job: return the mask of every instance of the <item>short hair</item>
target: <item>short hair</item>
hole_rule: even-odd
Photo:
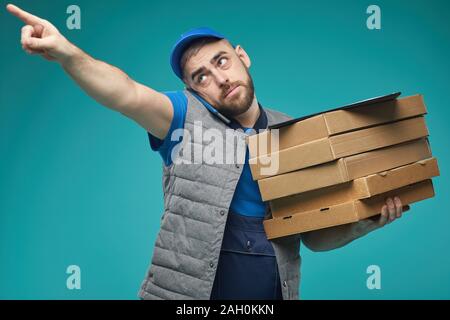
[[[183,79],[185,77],[184,70],[185,67],[187,62],[190,58],[198,53],[201,48],[208,44],[216,42],[223,40],[226,40],[229,44],[228,40],[224,39],[217,38],[215,37],[209,36],[193,40],[189,45],[187,49],[184,51],[180,60],[180,65],[182,72]]]

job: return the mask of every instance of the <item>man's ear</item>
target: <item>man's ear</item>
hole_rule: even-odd
[[[251,62],[250,58],[246,52],[240,45],[236,45],[236,46],[234,49],[237,55],[241,60],[247,68],[247,69],[250,68],[251,64]]]

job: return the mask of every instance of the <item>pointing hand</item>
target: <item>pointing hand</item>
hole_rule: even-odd
[[[50,61],[56,60],[61,62],[68,58],[73,50],[72,45],[64,36],[62,36],[56,27],[48,21],[25,11],[14,5],[8,4],[6,8],[12,14],[24,22],[25,26],[22,28],[21,39],[22,48],[29,54],[38,54]]]

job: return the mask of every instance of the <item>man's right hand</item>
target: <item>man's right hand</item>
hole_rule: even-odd
[[[29,54],[38,54],[51,61],[56,60],[61,63],[73,53],[73,45],[62,35],[60,33],[56,27],[48,21],[27,12],[12,4],[8,4],[7,9],[9,12],[24,22],[25,26],[22,28],[21,39],[22,48]]]
[[[124,115],[132,119],[149,132],[160,139],[164,139],[169,129],[173,116],[173,108],[170,99],[165,95],[147,86],[136,82],[121,70],[102,61],[93,58],[74,45],[63,36],[54,25],[48,21],[31,14],[11,4],[7,4],[7,10],[26,24],[22,29],[21,43],[24,50],[31,54],[38,54],[49,60],[58,61],[63,68],[84,91],[101,104],[107,107],[120,112]]]

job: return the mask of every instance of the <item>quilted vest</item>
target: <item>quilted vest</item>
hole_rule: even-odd
[[[161,218],[160,230],[157,237],[151,262],[139,292],[139,297],[143,299],[188,299],[205,300],[210,299],[230,204],[244,165],[235,160],[238,152],[245,152],[245,132],[237,130],[235,134],[237,139],[222,139],[224,150],[234,150],[234,162],[224,161],[220,164],[195,161],[195,154],[201,153],[211,140],[201,138],[196,141],[195,137],[209,129],[213,128],[224,135],[229,127],[204,107],[196,97],[188,91],[184,90],[188,103],[183,137],[176,154],[178,158],[169,166],[163,165],[163,174],[162,183],[164,195],[164,211]],[[271,240],[277,261],[284,300],[299,299],[300,269],[301,261],[300,252],[300,234]],[[265,108],[269,125],[290,119],[290,117],[280,112]],[[270,206],[267,205],[265,219],[271,217]],[[241,144],[236,140],[241,139]]]

